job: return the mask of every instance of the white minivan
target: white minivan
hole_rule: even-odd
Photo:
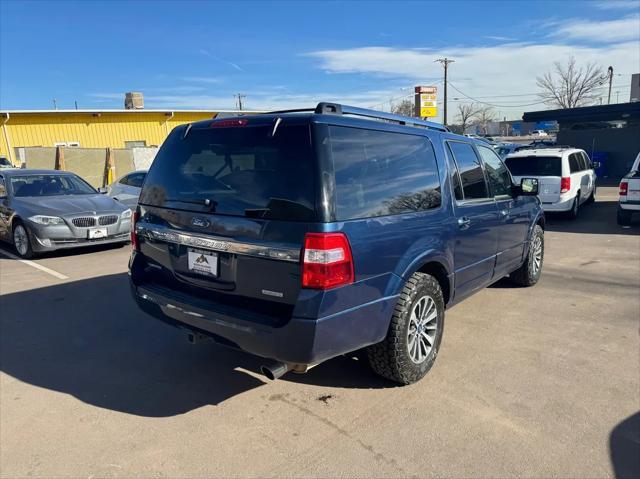
[[[505,161],[517,185],[522,177],[537,178],[539,182],[539,196],[544,210],[548,212],[565,212],[572,218],[576,218],[580,207],[584,202],[594,202],[596,191],[596,176],[595,169],[598,165],[593,163],[583,150],[572,148],[539,148],[541,149],[522,150],[507,156]]]

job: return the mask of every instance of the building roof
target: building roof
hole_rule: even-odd
[[[530,112],[523,113],[523,121],[527,122],[550,121],[556,121],[559,123],[574,123],[625,120],[640,120],[640,102],[625,103],[582,107],[567,109],[561,109]]]
[[[84,113],[142,113],[205,113],[209,114],[220,113],[231,113],[235,114],[240,113],[246,114],[251,113],[260,113],[260,111],[254,110],[238,110],[208,109],[197,110],[189,109],[54,109],[52,110],[0,110],[0,114],[51,114]]]

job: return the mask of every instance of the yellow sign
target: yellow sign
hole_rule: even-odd
[[[416,105],[420,117],[425,118],[425,117],[432,118],[437,116],[437,87],[433,86],[417,86],[415,89]]]

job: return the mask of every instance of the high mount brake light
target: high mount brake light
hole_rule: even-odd
[[[628,192],[628,182],[626,181],[622,181],[619,186],[619,195],[622,196],[627,196]]]
[[[571,178],[569,177],[562,177],[561,180],[561,188],[560,192],[563,193],[570,191],[571,187]]]
[[[218,120],[211,123],[210,126],[211,128],[232,127],[246,126],[248,123],[248,119],[225,119],[223,120]]]
[[[340,286],[353,283],[354,279],[354,271],[353,260],[348,239],[344,233],[306,233],[304,240],[302,271],[302,287],[305,288],[326,290]]]

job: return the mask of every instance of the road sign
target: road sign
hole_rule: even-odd
[[[424,118],[432,118],[437,116],[437,87],[433,86],[415,86],[415,98],[416,112],[417,116]]]

